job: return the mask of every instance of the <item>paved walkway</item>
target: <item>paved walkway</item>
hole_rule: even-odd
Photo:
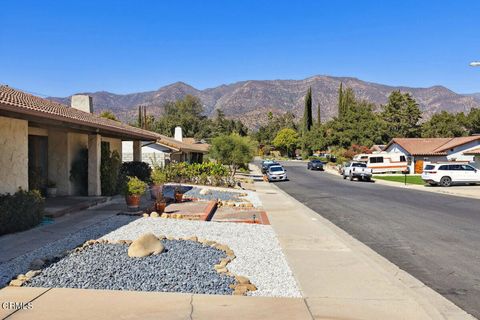
[[[25,231],[4,235],[0,237],[0,264],[39,248],[64,238],[68,235],[95,224],[112,216],[126,208],[124,199],[116,198],[108,203],[103,203],[88,209],[66,214],[62,217],[56,218],[52,224],[41,225]]]

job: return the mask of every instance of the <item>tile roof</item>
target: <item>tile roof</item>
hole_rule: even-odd
[[[178,150],[194,152],[205,153],[209,150],[210,145],[206,143],[199,143],[193,138],[183,138],[183,141],[179,141],[169,137],[162,135],[158,134],[157,143],[162,144],[168,147],[171,147]]]
[[[20,114],[24,114],[40,118],[56,120],[83,126],[87,129],[101,130],[99,134],[106,133],[112,133],[126,138],[150,140],[154,140],[158,137],[156,133],[127,125],[117,121],[106,119],[90,113],[81,111],[67,106],[20,91],[4,85],[0,85],[0,110],[4,110]]]
[[[453,148],[473,141],[480,140],[480,136],[467,136],[465,137],[460,137],[452,138],[450,141],[438,148],[438,151],[446,151]]]
[[[409,153],[412,155],[447,155],[448,150],[467,143],[473,141],[480,140],[480,136],[469,136],[467,137],[443,138],[395,138],[388,144],[386,148],[395,143],[399,145]]]
[[[467,155],[480,155],[480,147],[478,148],[477,148],[465,151],[463,153]]]
[[[395,143],[399,145],[409,153],[412,155],[446,155],[446,152],[439,152],[435,150],[452,139],[450,138],[395,138],[386,146],[386,150],[391,144]]]

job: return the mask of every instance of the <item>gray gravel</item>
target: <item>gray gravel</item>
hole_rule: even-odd
[[[0,288],[6,285],[11,279],[19,274],[27,272],[32,261],[39,258],[51,257],[62,253],[67,250],[70,250],[90,239],[96,239],[104,235],[109,232],[129,223],[138,218],[126,216],[113,216],[102,221],[80,230],[61,239],[39,248],[28,253],[17,257],[4,263],[0,264]]]
[[[210,294],[232,294],[232,290],[228,286],[234,283],[234,278],[216,272],[213,266],[226,256],[224,252],[193,241],[163,240],[166,251],[162,254],[139,258],[131,258],[127,256],[128,245],[112,244],[95,244],[82,251],[70,254],[66,257],[44,269],[41,274],[28,281],[24,286],[35,287],[60,287],[117,290],[156,291]]]
[[[246,276],[258,287],[258,291],[248,292],[248,295],[282,297],[301,297],[300,291],[284,256],[273,228],[268,225],[259,225],[242,223],[210,222],[179,220],[156,218],[141,218],[108,234],[103,238],[111,240],[133,240],[145,233],[151,232],[157,235],[165,235],[177,238],[197,236],[201,239],[211,240],[228,245],[234,252],[237,258],[227,265],[228,270],[237,275]]]

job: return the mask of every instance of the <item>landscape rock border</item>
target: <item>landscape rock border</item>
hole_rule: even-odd
[[[233,261],[236,257],[234,251],[229,246],[213,241],[204,239],[200,239],[196,236],[176,239],[172,237],[167,237],[163,235],[157,235],[156,237],[161,240],[166,239],[170,240],[191,241],[198,242],[207,247],[211,247],[224,252],[228,257],[221,259],[219,263],[213,266],[217,273],[221,273],[235,278],[235,283],[230,285],[230,287],[233,291],[232,295],[247,295],[247,291],[256,291],[257,287],[253,284],[250,281],[247,277],[236,275],[230,272],[227,267],[229,263]],[[62,255],[58,255],[54,257],[48,257],[44,259],[40,259],[44,262],[42,269],[50,264],[58,261],[72,252],[80,252],[86,249],[87,247],[92,246],[98,243],[107,244],[124,244],[131,245],[133,241],[131,240],[120,240],[92,239],[86,241],[81,245],[69,251],[65,251]],[[9,282],[9,286],[20,287],[27,281],[40,274],[43,270],[39,269],[37,270],[30,270],[24,274],[20,274]]]

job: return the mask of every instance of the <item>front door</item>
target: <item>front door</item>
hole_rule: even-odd
[[[36,189],[45,192],[48,176],[48,137],[42,136],[28,135],[28,167],[29,189],[30,190]]]
[[[422,160],[416,160],[415,163],[414,172],[415,174],[419,174],[423,173],[424,161]]]

